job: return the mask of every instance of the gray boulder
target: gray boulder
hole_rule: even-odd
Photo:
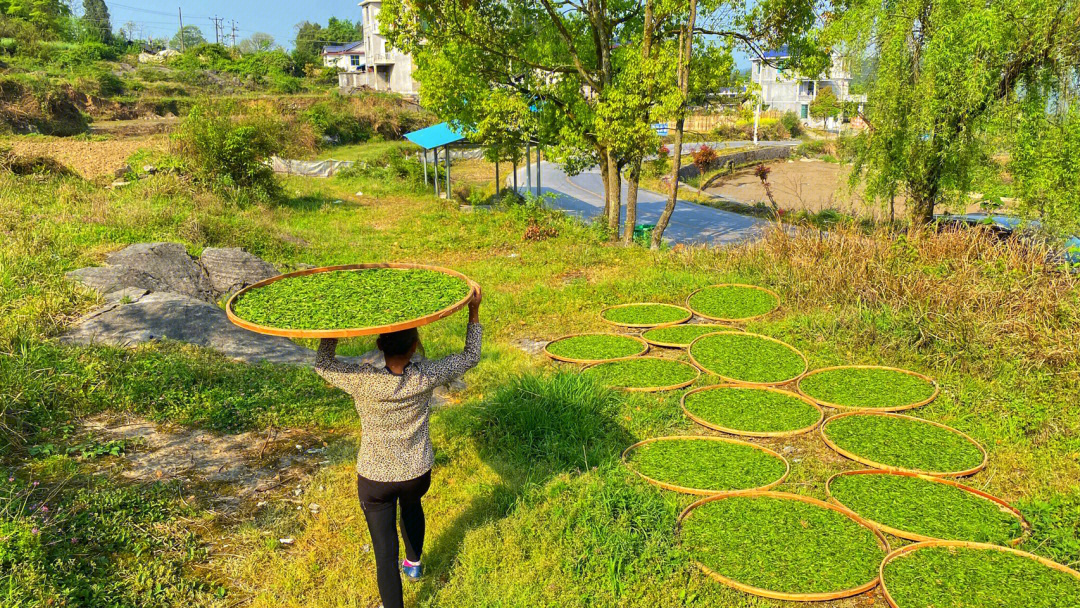
[[[107,295],[115,291],[133,288],[154,292],[168,291],[197,298],[211,303],[215,300],[212,286],[203,268],[188,254],[183,246],[177,243],[140,243],[110,254],[106,259],[107,266],[84,268],[69,272],[67,276]]]
[[[237,248],[207,248],[203,252],[199,262],[205,271],[213,290],[218,297],[228,296],[252,284],[280,274],[274,267],[260,258]]]

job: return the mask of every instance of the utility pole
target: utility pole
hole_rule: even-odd
[[[185,52],[186,48],[182,17],[182,10],[178,6],[178,14],[179,18],[180,30],[181,52]]]
[[[232,46],[235,50],[236,46],[236,35],[237,29],[235,20],[231,20],[231,30]]]
[[[220,45],[223,32],[222,22],[222,18],[216,17],[209,19],[214,23],[215,43]]]

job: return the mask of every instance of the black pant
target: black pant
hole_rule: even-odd
[[[401,482],[382,482],[370,480],[358,475],[357,480],[358,495],[370,532],[376,563],[378,587],[384,608],[403,608],[403,594],[398,562],[399,550],[398,538],[395,522],[397,506],[400,501],[401,517],[400,528],[407,559],[411,562],[420,561],[424,543],[425,524],[421,498],[430,488],[430,471],[417,478]]]

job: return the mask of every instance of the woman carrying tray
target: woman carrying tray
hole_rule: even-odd
[[[399,567],[410,580],[419,580],[422,575],[421,556],[424,542],[425,524],[421,498],[429,488],[434,455],[429,433],[430,400],[433,390],[475,366],[480,358],[482,330],[478,312],[482,297],[479,286],[474,285],[474,295],[469,304],[469,317],[464,351],[438,360],[410,361],[420,343],[416,328],[380,335],[376,344],[385,356],[385,367],[344,363],[335,358],[337,339],[321,339],[315,369],[324,379],[353,396],[363,430],[357,462],[357,484],[358,494],[371,536],[376,562],[378,588],[385,608],[403,608],[402,584],[398,569],[399,544],[395,521],[399,503],[401,512],[400,529],[406,555]]]

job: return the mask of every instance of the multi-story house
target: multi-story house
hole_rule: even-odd
[[[823,88],[831,88],[838,100],[843,101],[865,102],[865,95],[854,95],[850,94],[851,75],[847,68],[846,63],[840,56],[833,56],[832,68],[821,79],[804,78],[797,71],[778,67],[788,55],[786,50],[764,52],[765,61],[758,57],[751,59],[751,80],[760,87],[762,104],[766,107],[781,112],[793,111],[806,123],[816,122],[810,118],[809,105]]]
[[[362,13],[363,41],[363,70],[358,72],[339,72],[339,86],[343,89],[367,87],[375,90],[396,92],[405,95],[415,95],[419,93],[419,84],[412,77],[414,66],[411,55],[392,48],[380,32],[378,15],[381,10],[382,0],[362,0],[359,4]]]

